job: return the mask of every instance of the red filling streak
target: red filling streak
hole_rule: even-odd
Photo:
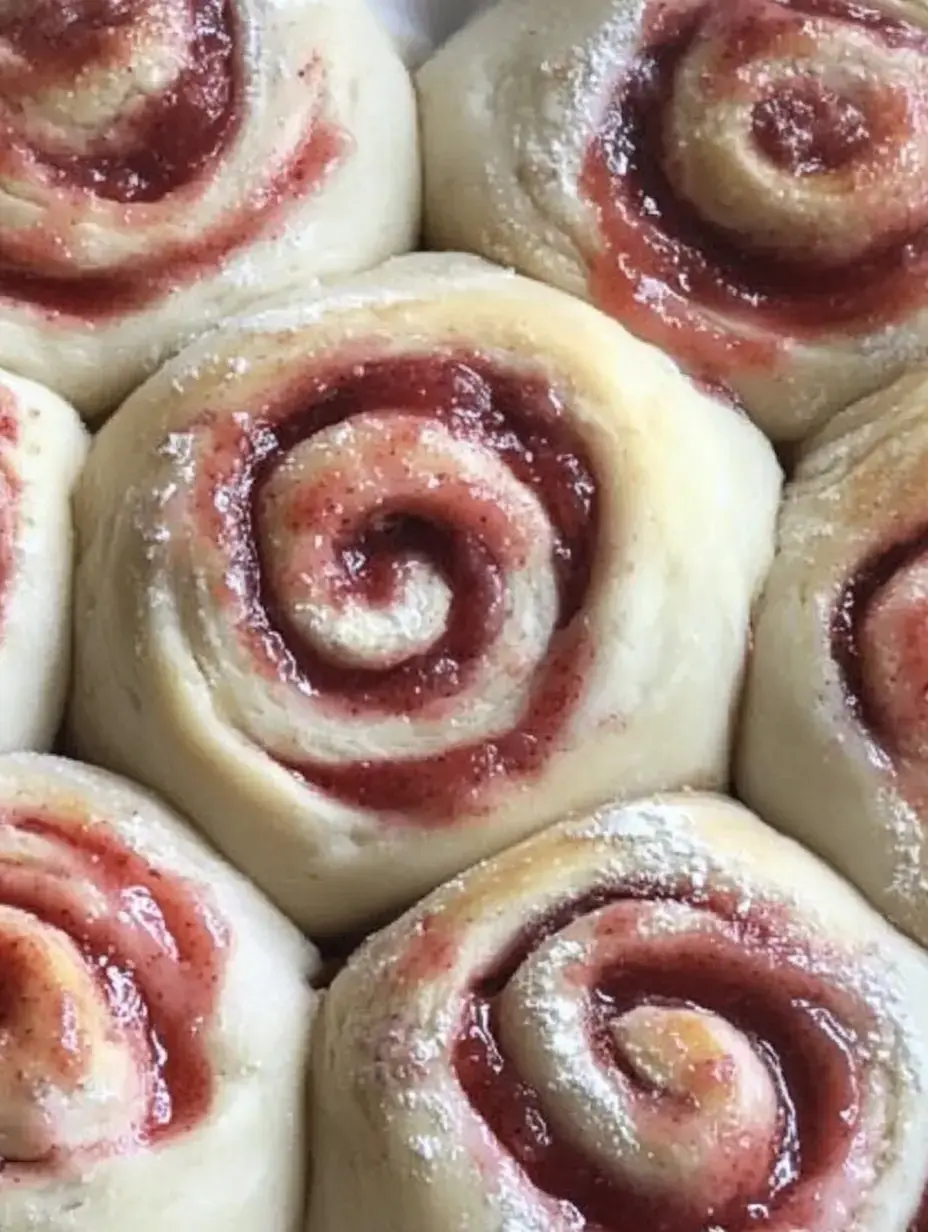
[[[194,26],[188,66],[168,91],[144,104],[116,140],[102,139],[98,148],[76,154],[25,146],[16,126],[22,86],[46,88],[75,81],[82,69],[105,64],[113,54],[126,54],[126,46],[113,41],[137,20],[134,0],[42,0],[37,9],[24,7],[0,22],[0,40],[28,61],[24,84],[11,72],[0,74],[0,170],[16,177],[19,163],[31,164],[37,177],[66,193],[88,194],[129,207],[153,206],[176,194],[179,211],[199,182],[208,178],[238,134],[246,106],[236,18],[231,0],[190,0]],[[19,234],[0,235],[0,294],[52,311],[82,317],[101,317],[139,307],[265,233],[287,201],[311,194],[345,150],[344,134],[317,118],[286,165],[270,169],[261,184],[242,186],[246,197],[202,240],[183,243],[130,267],[73,275],[51,240],[29,239],[24,253]],[[323,70],[313,62],[300,74],[307,77]]]
[[[614,1183],[560,1138],[546,1116],[542,1097],[523,1082],[500,1044],[496,1007],[498,995],[527,956],[544,940],[580,916],[618,899],[614,894],[598,894],[563,908],[526,933],[509,953],[473,987],[454,1060],[456,1074],[473,1107],[539,1191],[562,1204],[587,1232],[731,1232],[773,1226],[779,1215],[790,1226],[814,1228],[830,1212],[818,1190],[820,1179],[841,1170],[860,1126],[854,1058],[833,992],[808,971],[808,959],[783,941],[783,922],[757,911],[747,918],[734,902],[685,899],[726,918],[744,942],[744,971],[732,963],[731,940],[706,934],[681,940],[679,954],[659,971],[631,962],[598,973],[593,990],[594,1012],[589,1028],[611,1063],[626,1066],[607,1039],[608,1021],[640,1005],[690,1006],[717,1013],[751,1040],[779,1092],[781,1108],[778,1141],[773,1144],[767,1188],[731,1210],[695,1211],[670,1194],[655,1198]],[[655,899],[655,887],[631,887],[621,898]],[[750,951],[763,957],[752,971]],[[627,1076],[640,1084],[633,1070]]]
[[[862,631],[872,610],[883,590],[899,572],[908,569],[928,552],[928,528],[924,528],[886,549],[878,551],[863,564],[844,585],[832,613],[830,636],[832,656],[840,670],[846,706],[855,717],[888,752],[895,752],[892,737],[869,687],[865,659],[860,644]]]
[[[806,82],[789,89],[782,88],[755,106],[753,116],[753,134],[757,143],[771,162],[799,177],[819,174],[840,168],[851,162],[865,150],[873,137],[867,112],[854,102],[816,84]]]
[[[225,928],[196,898],[195,891],[178,877],[158,872],[99,824],[78,828],[40,817],[0,814],[0,824],[37,836],[64,849],[86,877],[107,896],[110,910],[98,915],[87,910],[73,881],[22,865],[0,862],[0,902],[25,912],[68,935],[80,949],[112,1009],[114,1020],[135,1048],[138,1064],[144,1067],[148,1104],[145,1120],[135,1128],[138,1143],[150,1144],[192,1129],[208,1112],[213,1092],[213,1073],[205,1050],[204,1029],[214,1010],[224,967]],[[62,1055],[72,1046],[61,1040]]]
[[[591,290],[598,304],[643,336],[667,348],[696,373],[708,379],[722,379],[734,358],[760,367],[775,360],[775,345],[740,337],[687,316],[687,306],[694,304],[771,328],[786,336],[815,336],[832,329],[868,328],[903,315],[912,303],[923,298],[928,245],[921,219],[915,220],[911,235],[890,235],[868,255],[854,261],[851,283],[845,267],[818,263],[810,253],[799,259],[776,252],[749,252],[738,238],[701,218],[672,187],[663,163],[665,114],[674,89],[675,73],[702,35],[706,23],[720,21],[718,3],[682,12],[672,6],[652,10],[646,45],[616,91],[601,128],[588,150],[581,188],[599,214],[603,248],[591,265]],[[854,169],[866,170],[866,149],[890,138],[903,120],[889,95],[862,103],[839,98],[811,81],[758,102],[754,115],[754,134],[760,148],[778,165],[801,175],[847,169],[849,194],[854,189]],[[926,34],[874,8],[844,0],[783,0],[748,10],[737,5],[726,52],[736,86],[737,67],[759,53],[791,22],[799,33],[809,15],[867,28],[875,39],[928,52]]]
[[[899,572],[910,567],[928,552],[928,527],[887,549],[875,553],[846,583],[834,608],[831,625],[831,652],[841,674],[845,703],[852,714],[887,751],[894,752],[892,736],[870,691],[860,639],[870,612],[884,589]],[[928,1232],[928,1192],[916,1217],[909,1232]]]
[[[330,662],[302,640],[268,584],[256,511],[263,485],[292,448],[322,430],[364,412],[391,408],[441,424],[453,435],[491,449],[542,502],[556,534],[553,563],[559,586],[559,623],[519,727],[499,737],[428,758],[388,763],[360,761],[345,767],[306,762],[292,768],[335,797],[364,807],[400,812],[421,823],[439,823],[477,805],[477,793],[493,779],[538,772],[583,689],[589,652],[582,609],[591,578],[597,535],[597,486],[590,458],[565,419],[559,397],[543,380],[500,371],[478,355],[377,360],[328,371],[304,381],[260,426],[260,449],[248,446],[231,487],[225,474],[212,475],[202,498],[201,523],[220,536],[235,565],[235,589],[248,595],[250,644],[270,671],[308,692],[328,698],[350,713],[413,714],[446,698],[452,716],[455,694],[466,686],[504,617],[506,560],[494,555],[483,536],[483,515],[474,517],[463,492],[459,518],[435,520],[425,491],[416,507],[381,507],[367,525],[347,525],[337,546],[342,569],[335,585],[373,605],[390,603],[403,568],[413,556],[425,558],[444,578],[454,599],[444,633],[427,651],[387,670],[366,670]],[[385,434],[383,449],[389,453],[403,446]],[[335,473],[332,500],[338,501],[340,477]]]
[[[915,1220],[910,1227],[909,1232],[928,1232],[928,1192],[923,1198],[921,1206]]]

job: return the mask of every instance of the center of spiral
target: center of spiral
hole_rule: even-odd
[[[0,1157],[6,1161],[38,1161],[65,1147],[73,1149],[96,1139],[104,1122],[118,1135],[128,1132],[142,1095],[132,1053],[125,1047],[119,1031],[113,1029],[106,997],[70,937],[56,929],[38,929],[28,913],[0,906],[0,962],[4,971],[0,996]]]
[[[200,0],[195,6],[166,0],[59,0],[30,5],[0,0],[0,123],[6,135],[0,154],[0,173],[8,180],[30,179],[37,171],[57,184],[126,204],[158,202],[194,181],[228,144],[238,119],[238,76],[233,15],[227,0]]]
[[[812,79],[777,89],[755,104],[752,115],[753,138],[761,151],[775,166],[796,176],[803,177],[836,171],[852,163],[870,144],[872,137],[869,115],[858,102],[827,87],[820,81]]]

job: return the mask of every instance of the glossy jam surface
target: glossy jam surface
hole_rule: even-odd
[[[651,5],[641,48],[617,88],[587,155],[580,188],[599,218],[601,246],[590,267],[590,287],[596,302],[636,332],[666,348],[696,373],[722,379],[733,363],[761,368],[776,360],[778,339],[814,338],[832,331],[863,331],[903,316],[922,294],[928,262],[925,220],[917,204],[904,227],[872,220],[873,244],[854,258],[850,293],[848,264],[811,251],[785,251],[763,240],[770,186],[757,186],[756,233],[751,242],[704,216],[699,207],[675,187],[668,162],[670,114],[679,73],[709,39],[716,48],[709,81],[702,82],[708,104],[728,94],[737,101],[748,66],[768,52],[780,61],[795,53],[801,68],[792,83],[776,81],[754,101],[750,128],[756,151],[771,167],[801,183],[811,177],[828,177],[830,195],[849,199],[873,178],[887,152],[914,138],[905,89],[920,90],[918,82],[893,88],[869,79],[851,94],[840,92],[815,74],[816,22],[824,20],[889,48],[904,47],[913,54],[928,53],[927,34],[875,7],[842,0],[762,0],[757,4]],[[686,140],[710,140],[700,131]]]
[[[843,1168],[861,1131],[858,1080],[854,1048],[855,1028],[843,1021],[845,1002],[815,966],[782,919],[757,909],[751,913],[724,897],[714,900],[688,895],[680,900],[722,921],[721,929],[693,930],[662,947],[659,967],[632,946],[626,959],[576,974],[590,990],[585,1031],[606,1067],[618,1067],[628,1081],[632,1106],[648,1117],[657,1112],[672,1135],[676,1119],[692,1116],[695,1073],[689,1073],[689,1095],[656,1090],[617,1047],[612,1029],[617,1020],[642,1006],[717,1015],[737,1031],[763,1065],[778,1105],[773,1138],[760,1149],[747,1134],[734,1155],[717,1160],[732,1200],[711,1210],[692,1206],[670,1179],[658,1195],[606,1177],[577,1147],[567,1142],[545,1110],[547,1093],[532,1089],[504,1049],[499,999],[518,970],[545,941],[585,914],[605,908],[599,929],[611,929],[611,912],[656,895],[644,885],[631,888],[627,896],[600,895],[566,906],[534,927],[473,987],[467,999],[454,1062],[457,1076],[473,1107],[540,1194],[553,1201],[569,1226],[594,1232],[744,1232],[751,1229],[831,1228],[833,1196],[824,1181]],[[716,1063],[704,1077],[708,1089],[731,1078]]]
[[[228,938],[224,924],[202,900],[199,891],[177,876],[157,870],[129,848],[105,825],[78,821],[65,824],[47,816],[5,808],[0,811],[0,968],[3,972],[0,1013],[26,1062],[39,1049],[44,1074],[66,1080],[70,1074],[81,1091],[80,1074],[97,1048],[114,1046],[127,1053],[137,1074],[138,1112],[120,1141],[110,1141],[106,1132],[81,1144],[89,1150],[106,1152],[155,1143],[193,1128],[209,1111],[215,1081],[204,1038],[222,982]],[[80,963],[80,980],[91,979],[110,1019],[102,1034],[74,1027],[81,1019],[69,992],[68,963]],[[28,922],[27,933],[13,932],[3,913],[9,909]],[[29,1162],[54,1165],[58,1153],[53,1130],[48,1157]]]
[[[109,134],[81,154],[58,152],[53,145],[31,151],[55,182],[117,202],[156,202],[194,180],[217,158],[236,131],[241,103],[233,9],[228,0],[196,0],[187,65],[166,95],[146,102],[115,139]],[[0,20],[0,44],[7,47],[11,62],[0,68],[0,102],[22,93],[35,94],[70,78],[79,82],[84,72],[131,54],[137,9],[145,7],[125,0],[41,1],[27,10],[17,5]]]
[[[317,114],[296,151],[279,166],[269,165],[255,184],[235,184],[230,206],[198,238],[177,237],[151,258],[75,270],[53,214],[74,204],[85,210],[87,197],[126,207],[118,225],[128,230],[148,226],[159,210],[190,210],[221,169],[221,163],[239,135],[247,106],[242,40],[232,0],[40,0],[38,4],[5,6],[0,22],[0,179],[15,186],[25,183],[58,203],[50,213],[50,230],[10,228],[0,238],[0,294],[47,310],[80,317],[101,317],[138,307],[209,268],[236,249],[271,231],[287,201],[311,193],[343,153],[344,137]],[[51,101],[61,92],[116,108],[111,119],[95,133],[71,132]],[[134,95],[123,79],[140,58],[154,77],[168,64],[164,88]],[[313,63],[304,70],[308,87],[323,69]],[[30,119],[36,107],[46,120]]]
[[[840,671],[847,704],[853,714],[889,754],[922,758],[928,738],[928,591],[925,587],[928,577],[924,562],[928,556],[928,529],[919,529],[887,548],[875,551],[845,583],[834,609],[831,624],[831,652]]]
[[[248,428],[230,422],[214,432],[210,465],[203,473],[197,499],[198,525],[231,561],[229,601],[248,600],[241,630],[259,671],[323,701],[341,715],[416,716],[426,710],[454,718],[457,696],[471,681],[508,615],[508,576],[523,566],[526,547],[510,514],[499,507],[491,491],[456,474],[452,460],[447,473],[391,496],[405,454],[422,446],[433,429],[500,462],[543,508],[553,530],[551,569],[556,580],[557,624],[519,724],[498,737],[423,758],[331,765],[303,763],[290,767],[338,799],[366,807],[401,813],[422,823],[441,822],[472,806],[482,788],[495,779],[530,775],[543,766],[584,686],[589,651],[583,609],[591,579],[597,534],[597,485],[590,458],[566,420],[558,394],[538,377],[505,371],[479,356],[435,356],[367,360],[312,375]],[[267,490],[300,445],[333,426],[356,423],[369,413],[381,415],[373,453],[365,454],[366,471],[379,477],[373,502],[362,499],[337,463],[287,504],[288,532],[315,532],[326,553],[311,557],[303,568],[323,571],[328,595],[335,606],[357,602],[374,611],[391,605],[409,570],[422,561],[441,580],[450,597],[440,633],[431,643],[394,662],[354,665],[322,653],[295,626],[291,607],[276,591],[266,557],[272,529],[261,516]]]

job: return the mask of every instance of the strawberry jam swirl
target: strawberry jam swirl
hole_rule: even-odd
[[[859,1211],[875,1180],[887,1107],[873,1092],[870,1067],[878,1067],[881,1027],[852,984],[833,974],[843,969],[825,941],[806,938],[779,908],[680,885],[676,892],[633,882],[619,890],[592,894],[556,910],[523,933],[467,990],[453,1058],[455,1075],[473,1111],[518,1170],[524,1198],[544,1208],[552,1226],[595,1232],[741,1232],[749,1230],[839,1232]],[[436,930],[423,929],[415,945],[431,948],[444,970],[448,937],[436,942]],[[412,959],[419,980],[426,957]]]
[[[569,722],[585,685],[589,643],[585,606],[596,551],[597,485],[591,461],[556,391],[544,379],[477,355],[436,353],[343,362],[300,378],[288,394],[250,416],[207,417],[179,452],[179,472],[193,450],[199,459],[191,516],[200,574],[209,576],[218,631],[208,635],[268,698],[262,709],[286,712],[293,739],[255,725],[254,707],[240,718],[252,740],[302,778],[346,804],[390,812],[419,823],[442,822],[477,806],[490,785],[538,773]],[[186,537],[174,527],[177,551],[186,551]]]
[[[155,869],[100,823],[60,821],[31,811],[2,808],[0,814],[0,1019],[4,1043],[0,1063],[0,1183],[17,1178],[25,1169],[67,1167],[74,1158],[130,1151],[188,1131],[208,1113],[214,1081],[204,1036],[217,999],[227,942],[224,926],[183,879]]]
[[[732,364],[762,367],[774,361],[784,340],[863,332],[899,319],[923,304],[928,255],[928,32],[873,4],[836,0],[674,0],[648,6],[638,51],[621,80],[586,156],[581,187],[599,219],[600,247],[591,264],[591,291],[599,304],[702,376],[723,379]]]
[[[850,711],[899,770],[928,762],[928,529],[919,529],[891,546],[874,553],[845,583],[834,609],[831,625],[832,655],[840,671],[846,702]]]
[[[138,306],[208,267],[268,230],[288,200],[311,193],[340,155],[343,139],[321,116],[321,65],[310,60],[300,73],[310,105],[299,140],[278,158],[270,145],[258,179],[253,169],[237,168],[226,205],[216,206],[216,181],[226,175],[232,151],[242,137],[250,107],[242,23],[237,0],[11,0],[0,13],[0,294],[50,311],[90,318]]]

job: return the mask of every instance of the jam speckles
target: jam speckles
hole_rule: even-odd
[[[192,1129],[209,1111],[214,1079],[206,1052],[206,1030],[219,993],[227,942],[225,926],[195,889],[180,878],[157,870],[122,843],[105,824],[87,821],[62,824],[50,816],[0,809],[0,983],[0,1016],[7,1039],[0,1061],[0,1086],[5,1098],[0,1122],[0,1155],[7,1166],[0,1181],[28,1165],[59,1166],[76,1152],[104,1153],[131,1150]]]
[[[510,370],[477,355],[440,354],[364,360],[313,372],[252,421],[203,422],[193,518],[204,549],[225,564],[220,590],[226,615],[256,669],[268,683],[314,698],[335,718],[367,718],[398,745],[396,754],[376,759],[280,760],[337,800],[426,824],[440,824],[480,805],[492,783],[540,772],[584,691],[589,652],[585,609],[597,545],[598,495],[593,466],[554,389],[536,375]],[[460,697],[475,711],[493,689],[510,691],[497,732],[469,740]],[[450,733],[424,756],[401,739],[404,722],[439,722]]]
[[[0,18],[0,178],[55,203],[33,227],[6,227],[0,240],[0,295],[77,317],[100,317],[138,307],[219,262],[233,251],[269,231],[287,202],[312,192],[343,154],[344,140],[317,108],[300,140],[279,159],[271,153],[259,179],[233,184],[228,209],[210,207],[208,227],[185,238],[176,219],[195,215],[200,197],[211,192],[241,133],[248,106],[244,37],[231,0],[43,0],[39,4],[5,6]],[[70,208],[76,221],[90,209],[94,228],[106,225],[126,231],[125,251],[133,252],[133,232],[142,238],[155,224],[166,239],[155,254],[120,263],[81,255],[86,238],[73,221],[67,235],[57,231]],[[306,68],[305,90],[318,92],[324,66],[313,62]],[[64,92],[74,98],[81,124],[54,101]]]
[[[872,1011],[825,976],[821,953],[812,953],[777,912],[684,893],[653,892],[638,884],[570,904],[530,929],[466,994],[453,1065],[470,1104],[546,1203],[553,1201],[571,1227],[596,1232],[735,1232],[834,1229],[834,1211],[852,1212],[862,1198],[870,1130],[862,1123],[858,1042]],[[560,1073],[541,1085],[523,1071],[546,1051],[575,1074]]]
[[[600,243],[589,274],[594,300],[638,333],[666,348],[699,377],[723,380],[734,368],[764,368],[775,361],[784,342],[866,331],[899,319],[925,296],[928,160],[922,141],[928,114],[928,35],[876,6],[836,0],[761,0],[755,3],[652,4],[640,47],[620,80],[586,156],[580,189],[599,219]],[[826,67],[838,61],[860,66],[853,75]]]
[[[831,650],[841,673],[846,701],[853,714],[888,755],[920,762],[928,758],[928,529],[923,528],[872,554],[845,583],[834,607],[831,624]]]

